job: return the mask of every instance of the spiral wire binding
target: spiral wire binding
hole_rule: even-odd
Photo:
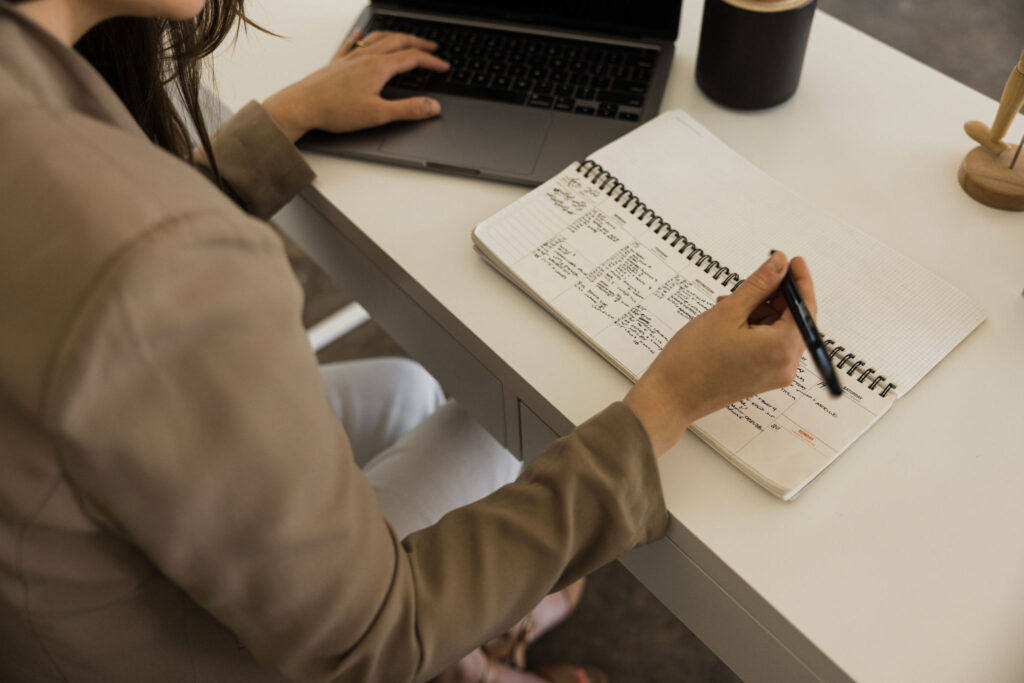
[[[717,268],[712,278],[727,288],[732,283],[730,291],[734,291],[744,280],[689,240],[645,204],[617,178],[595,161],[588,159],[578,165],[576,171],[649,227],[673,248],[692,262],[697,258],[695,265],[703,268],[706,274]],[[861,371],[861,367],[867,365],[865,361],[857,359],[857,355],[847,351],[834,366],[841,371],[849,363],[846,374],[851,377],[860,372],[856,380],[860,384],[870,381],[866,387],[871,391],[877,391],[882,398],[897,386],[891,382],[886,382],[886,377],[878,374],[873,366]],[[833,339],[824,339],[826,349],[832,347],[828,354],[831,361],[847,349],[843,346],[837,346]],[[724,275],[725,281],[719,280]]]
[[[699,268],[703,268],[705,273],[710,274],[715,271],[711,277],[725,287],[732,285],[730,291],[734,291],[743,282],[742,278],[701,249],[651,209],[597,162],[588,159],[577,166],[577,171],[585,178],[643,222],[679,253],[692,262]]]
[[[857,382],[864,385],[870,378],[870,382],[867,386],[869,390],[876,391],[878,387],[882,387],[878,394],[883,397],[897,386],[891,382],[886,382],[885,375],[878,375],[875,368],[869,366],[866,370],[860,371],[861,367],[868,364],[862,360],[856,360],[857,354],[847,351],[846,347],[836,344],[835,340],[826,337],[824,344],[827,350],[832,347],[828,352],[830,360],[841,354],[839,361],[835,363],[836,370],[843,370],[846,363],[850,364],[845,373],[852,378],[858,372]]]

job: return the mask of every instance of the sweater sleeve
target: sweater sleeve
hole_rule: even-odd
[[[316,363],[300,324],[301,295],[276,236],[248,217],[207,214],[169,220],[122,253],[90,293],[57,358],[47,418],[61,436],[63,465],[85,508],[103,525],[132,542],[164,575],[234,633],[260,662],[297,681],[422,682],[522,616],[546,593],[663,534],[667,521],[655,460],[645,431],[625,404],[616,403],[551,446],[515,482],[400,541],[381,516],[371,486],[353,461],[348,440],[325,398]]]
[[[211,138],[211,145],[219,173],[241,206],[254,216],[266,219],[273,215],[315,177],[314,172],[294,145],[280,129],[263,107],[252,100],[224,123]],[[197,166],[206,174],[212,177],[209,161],[201,149],[194,152]]]
[[[437,672],[481,642],[509,628],[538,603],[543,596],[591,572],[635,547],[658,539],[666,533],[667,517],[657,467],[647,434],[627,405],[617,402],[590,419],[537,457],[516,482],[475,503],[451,512],[436,524],[411,535],[404,542],[416,591],[431,598],[417,600],[417,632],[426,673]],[[451,599],[474,607],[457,609]]]

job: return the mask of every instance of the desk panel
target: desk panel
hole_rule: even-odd
[[[656,596],[735,673],[745,681],[766,681],[794,683],[852,680],[818,652],[810,651],[808,656],[821,667],[816,673],[794,652],[776,637],[668,537],[649,545],[633,550],[619,561]]]

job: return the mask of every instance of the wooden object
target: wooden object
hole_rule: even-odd
[[[970,121],[964,124],[965,133],[970,137],[995,154],[999,154],[1009,146],[1001,140],[1008,130],[1012,119],[1024,104],[1024,50],[1021,57],[1008,78],[1001,96],[999,108],[991,128],[978,121]]]
[[[970,196],[979,202],[998,209],[1019,211],[1024,210],[1024,153],[1012,170],[1008,167],[1016,150],[1016,146],[1009,146],[1000,154],[994,154],[981,145],[968,152],[958,171],[958,179],[961,185]]]
[[[961,185],[970,196],[980,202],[992,207],[1007,210],[1024,210],[1024,161],[1011,168],[1017,149],[1002,140],[1015,116],[1024,104],[1024,50],[1020,59],[1010,74],[1004,87],[997,112],[991,128],[979,121],[969,121],[964,124],[965,133],[981,145],[968,153],[958,171],[958,179]]]

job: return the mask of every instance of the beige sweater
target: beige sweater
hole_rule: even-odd
[[[83,59],[0,3],[0,680],[161,681],[422,681],[515,621],[548,592],[663,534],[667,520],[654,458],[642,426],[624,404],[615,404],[553,445],[513,484],[402,540],[388,526],[327,402],[300,320],[301,295],[276,234],[262,221],[312,178],[307,165],[258,104],[248,105],[218,133],[215,148],[225,177],[253,215],[244,213],[195,169],[152,145],[105,83]]]

